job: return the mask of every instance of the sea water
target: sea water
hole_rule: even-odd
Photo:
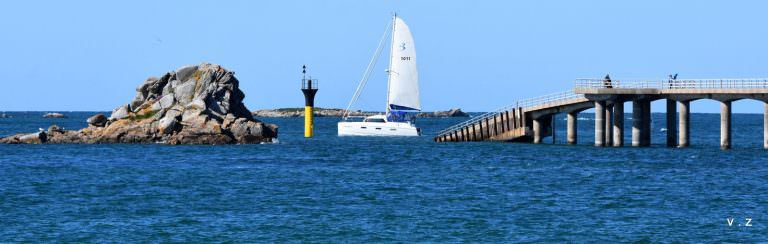
[[[315,138],[303,139],[303,118],[262,118],[280,126],[279,144],[247,145],[0,145],[0,242],[168,242],[276,242],[297,241],[320,242],[594,242],[636,241],[685,242],[751,242],[768,240],[768,152],[762,149],[762,115],[733,114],[733,150],[719,150],[719,114],[691,114],[691,148],[665,148],[664,114],[653,114],[652,148],[596,148],[592,146],[594,136],[592,114],[580,114],[578,146],[565,146],[565,118],[557,117],[555,144],[533,144],[480,142],[470,143],[434,143],[431,138],[440,130],[467,118],[423,119],[417,121],[425,136],[408,138],[336,137],[336,118],[316,118]],[[81,129],[90,113],[65,112],[69,118],[44,120],[41,112],[13,113],[11,119],[0,119],[0,135],[36,131],[53,123],[68,129]],[[626,143],[631,142],[631,129],[626,129]],[[630,114],[625,125],[631,128]]]

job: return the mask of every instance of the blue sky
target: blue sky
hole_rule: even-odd
[[[322,81],[315,105],[323,107],[344,107],[349,100],[393,11],[397,11],[410,26],[415,38],[420,76],[423,109],[431,111],[459,107],[469,111],[486,111],[512,103],[516,100],[570,89],[576,77],[601,77],[609,72],[614,78],[663,78],[670,73],[679,73],[681,78],[727,78],[768,77],[768,30],[764,16],[768,3],[755,1],[372,1],[289,1],[10,1],[3,4],[4,13],[0,17],[0,70],[3,74],[0,111],[29,110],[75,110],[79,111],[110,110],[131,100],[137,86],[150,76],[158,76],[183,65],[205,62],[217,63],[236,72],[246,96],[245,103],[251,109],[303,106],[303,99],[300,90],[300,66],[307,63],[310,73]],[[385,62],[381,59],[357,108],[368,110],[383,110],[385,105]],[[762,104],[755,101],[739,101],[734,104],[734,112],[762,113]],[[696,101],[692,112],[718,112],[718,104],[712,101]],[[653,111],[664,111],[663,104],[654,103]]]

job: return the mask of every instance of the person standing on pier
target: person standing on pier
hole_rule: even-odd
[[[676,86],[672,85],[674,84],[678,81],[676,81],[678,74],[676,73],[673,75],[670,74],[668,77],[669,77],[669,88],[672,89]]]
[[[605,74],[607,75],[605,76],[603,81],[605,89],[606,88],[613,88],[612,86],[612,82],[610,77],[609,74]]]

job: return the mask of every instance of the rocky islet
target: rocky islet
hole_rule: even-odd
[[[239,88],[239,82],[232,71],[228,71],[219,65],[204,63],[203,64],[183,67],[173,72],[169,72],[160,77],[151,77],[138,87],[136,96],[130,103],[117,107],[108,118],[103,114],[94,115],[87,120],[88,127],[77,131],[61,129],[53,125],[48,130],[29,134],[20,134],[0,139],[0,143],[155,143],[178,144],[245,144],[270,142],[277,138],[278,126],[256,120],[242,102],[245,96]]]

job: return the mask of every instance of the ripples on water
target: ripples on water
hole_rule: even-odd
[[[435,132],[463,119],[424,119],[418,122],[427,135],[419,138],[336,138],[335,119],[317,118],[315,139],[302,139],[303,119],[265,119],[280,125],[280,145],[171,146],[161,145],[0,145],[0,241],[132,242],[149,241],[179,241],[190,242],[235,240],[239,242],[309,241],[324,242],[416,241],[437,242],[474,241],[482,242],[537,241],[613,242],[618,241],[712,241],[753,242],[767,239],[768,153],[762,149],[762,115],[734,114],[734,150],[719,151],[719,114],[692,114],[692,149],[670,149],[663,147],[663,114],[654,114],[653,148],[592,148],[593,123],[581,121],[578,146],[489,143],[462,143],[436,144],[430,141]],[[42,113],[14,113],[15,119],[0,119],[0,135],[45,128],[53,122],[76,130],[91,113],[69,113],[69,119],[41,119]],[[558,143],[563,144],[565,122],[558,123]],[[745,218],[752,218],[752,227],[744,227]],[[733,226],[728,227],[728,217],[735,218]]]

